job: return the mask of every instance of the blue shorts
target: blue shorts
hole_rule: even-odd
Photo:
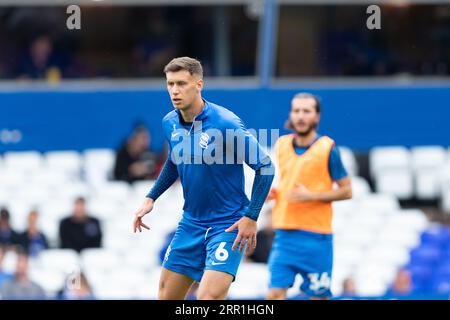
[[[275,236],[268,263],[270,272],[270,279],[269,288],[289,288],[293,286],[297,274],[301,274],[303,281],[300,290],[307,295],[313,297],[331,297],[331,280],[333,260],[333,236],[330,234],[322,234],[300,230],[275,230]]]
[[[233,252],[231,249],[238,232],[236,229],[228,233],[224,231],[238,220],[233,220],[222,222],[216,222],[212,225],[193,221],[183,217],[180,222],[173,238],[166,252],[162,266],[167,269],[188,276],[199,283],[205,270],[213,270],[225,272],[233,276],[233,282],[236,275],[244,250],[240,254],[237,247]]]

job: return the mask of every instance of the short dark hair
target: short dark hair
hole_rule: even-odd
[[[200,77],[201,78],[203,78],[203,69],[201,64],[199,60],[185,56],[186,57],[178,57],[171,60],[164,68],[164,73],[173,72],[184,70],[188,71],[191,75],[196,75]]]
[[[83,196],[79,196],[75,199],[75,203],[81,202],[85,203],[86,201],[86,200]]]
[[[3,206],[0,210],[0,220],[9,221],[10,217],[9,210],[4,207]]]
[[[319,97],[310,93],[304,92],[300,92],[295,95],[292,100],[296,99],[309,98],[314,100],[315,102],[315,106],[316,112],[320,114],[321,110],[321,101]]]

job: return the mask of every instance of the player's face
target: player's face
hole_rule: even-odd
[[[27,274],[28,266],[28,259],[23,255],[19,255],[17,259],[16,270],[16,274],[21,276]]]
[[[290,119],[292,125],[295,131],[299,135],[307,135],[316,128],[319,122],[320,118],[320,114],[317,113],[315,105],[315,100],[311,98],[297,98],[292,100],[291,106]]]
[[[166,72],[167,87],[170,97],[175,108],[181,110],[187,110],[192,104],[199,96],[203,85],[203,80],[196,76],[192,75],[186,70],[182,70],[175,72]]]
[[[86,213],[85,206],[85,202],[83,201],[76,201],[74,207],[74,214],[76,217],[81,218],[85,216],[85,211]]]

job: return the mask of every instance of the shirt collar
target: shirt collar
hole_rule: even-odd
[[[297,146],[297,145],[295,141],[295,137],[292,141],[292,143],[295,148],[306,149],[310,148],[321,136],[318,132],[317,135],[315,139],[307,146]]]
[[[203,120],[208,116],[210,108],[210,103],[206,100],[202,98],[205,104],[202,110],[194,119],[194,121],[198,121]],[[179,117],[180,122],[182,122],[182,118],[181,113],[177,108],[176,111]]]

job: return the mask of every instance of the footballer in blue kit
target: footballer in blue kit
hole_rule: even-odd
[[[244,251],[251,251],[256,245],[256,223],[261,209],[270,189],[274,174],[274,168],[268,155],[245,127],[240,118],[227,109],[203,99],[201,95],[203,84],[203,71],[199,61],[188,57],[174,58],[165,68],[168,90],[175,109],[167,114],[162,120],[163,132],[169,146],[169,156],[159,176],[141,208],[136,213],[134,223],[134,232],[149,228],[141,219],[152,210],[154,201],[180,177],[184,197],[183,216],[165,255],[160,279],[158,299],[184,299],[194,281],[199,282],[197,299],[225,299],[231,284],[234,280]],[[244,161],[256,172],[250,201],[246,195],[243,165]]]

